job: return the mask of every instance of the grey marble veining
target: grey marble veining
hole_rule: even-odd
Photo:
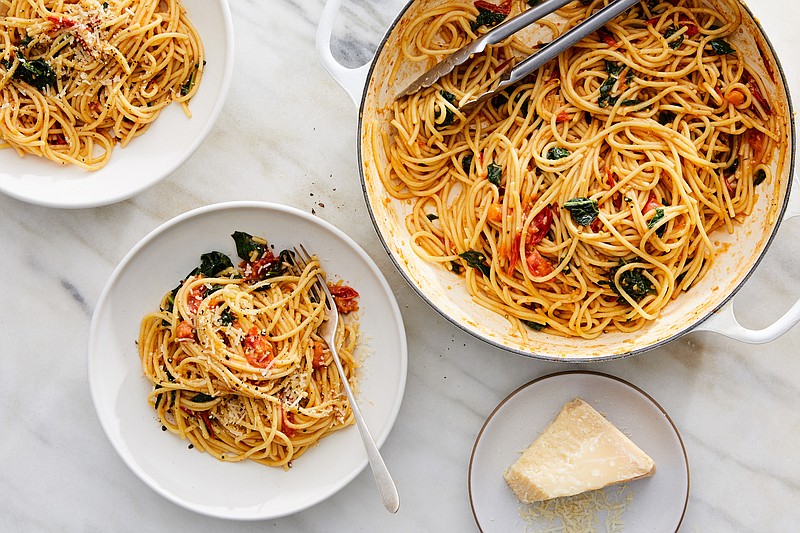
[[[456,329],[423,302],[394,269],[370,224],[359,183],[355,149],[356,110],[343,90],[327,76],[317,59],[314,40],[323,0],[233,0],[236,56],[232,87],[218,124],[197,152],[167,180],[125,203],[88,210],[63,211],[31,206],[0,195],[0,268],[5,274],[5,300],[0,312],[0,531],[145,531],[246,532],[265,531],[476,531],[467,490],[468,465],[474,441],[486,417],[506,395],[534,377],[577,366],[528,360],[493,348]],[[106,280],[123,255],[148,232],[175,215],[206,204],[239,199],[268,200],[292,205],[336,224],[364,247],[383,270],[401,306],[409,343],[409,372],[405,399],[393,431],[382,451],[401,493],[401,511],[394,517],[383,511],[367,471],[325,502],[292,517],[253,523],[227,522],[194,514],[168,502],[146,486],[120,460],[103,433],[93,411],[86,380],[86,352],[90,317]],[[800,361],[800,327],[776,341],[764,346],[748,346],[708,333],[692,334],[638,357],[576,367],[607,372],[633,382],[658,400],[681,430],[691,466],[691,491],[684,532],[791,532],[800,520]],[[745,325],[762,328],[800,298],[800,227],[796,221],[785,225],[758,271],[739,294],[735,308]],[[399,0],[345,0],[335,31],[333,54],[350,67],[365,63],[403,3]],[[752,4],[782,57],[795,101],[800,94],[800,65],[794,60],[800,45],[800,4],[761,0]]]

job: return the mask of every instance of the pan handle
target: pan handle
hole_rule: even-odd
[[[753,344],[761,344],[773,341],[785,333],[800,321],[800,300],[794,303],[789,310],[772,324],[762,329],[755,330],[743,327],[737,320],[733,309],[733,299],[714,315],[697,327],[694,331],[711,331],[742,342]],[[797,192],[790,199],[782,222],[800,216],[800,200]]]
[[[322,65],[336,82],[345,89],[357,107],[359,107],[371,62],[356,68],[349,68],[340,64],[332,55],[330,44],[334,21],[341,5],[341,0],[328,0],[325,4],[317,30],[316,37],[316,47]]]

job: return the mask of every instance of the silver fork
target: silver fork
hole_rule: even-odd
[[[396,513],[400,506],[399,495],[394,482],[371,435],[354,397],[336,349],[335,335],[339,320],[339,313],[332,296],[323,277],[317,273],[317,280],[310,289],[310,293],[319,300],[324,300],[328,320],[324,321],[320,327],[318,332],[327,343],[339,374],[357,424],[378,491],[385,507],[389,512]],[[294,248],[295,255],[293,259],[296,267],[304,269],[312,259],[310,255],[302,244]]]

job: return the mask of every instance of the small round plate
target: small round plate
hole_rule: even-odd
[[[188,118],[178,104],[168,105],[144,134],[134,139],[124,148],[117,146],[106,166],[92,173],[74,165],[61,165],[47,159],[31,155],[20,156],[11,148],[0,149],[0,192],[28,203],[57,208],[86,208],[112,204],[129,198],[151,187],[171,174],[191,156],[211,130],[222,108],[231,81],[233,65],[233,26],[228,0],[181,0],[191,21],[198,30],[205,51],[206,67],[196,94],[188,104],[193,117]]]
[[[187,447],[189,442],[162,430],[156,415],[146,400],[152,384],[144,377],[136,344],[141,318],[157,309],[162,296],[198,264],[201,253],[216,250],[237,257],[231,234],[237,230],[264,237],[279,250],[302,243],[309,251],[318,255],[331,280],[341,279],[359,291],[361,342],[356,352],[361,364],[356,393],[366,421],[379,446],[385,441],[395,421],[403,397],[407,368],[407,345],[401,314],[388,283],[372,260],[352,239],[325,221],[297,209],[263,202],[230,202],[193,210],[163,224],[140,241],[121,261],[102,292],[91,322],[87,364],[90,390],[96,413],[109,440],[131,470],[158,493],[187,509],[215,517],[248,520],[275,518],[298,512],[334,494],[356,476],[368,463],[356,426],[329,435],[299,458],[288,471],[251,462],[226,463]]]
[[[517,389],[498,405],[486,421],[477,438],[470,461],[469,486],[471,505],[476,522],[483,533],[526,531],[534,531],[547,525],[523,517],[525,504],[521,504],[503,478],[503,473],[536,438],[556,416],[565,403],[577,397],[584,399],[625,434],[656,462],[656,474],[652,477],[627,483],[627,489],[632,496],[622,517],[627,531],[676,532],[681,523],[687,506],[689,491],[689,470],[685,448],[675,425],[661,406],[645,392],[630,383],[609,375],[581,371],[557,373],[539,378]]]

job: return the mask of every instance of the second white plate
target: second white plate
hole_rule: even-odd
[[[653,477],[628,483],[626,488],[632,496],[622,517],[627,532],[674,533],[683,519],[689,495],[689,469],[685,448],[677,429],[668,415],[655,400],[634,385],[615,377],[599,373],[578,371],[553,374],[539,378],[519,388],[500,403],[488,418],[477,438],[470,463],[469,488],[471,503],[476,522],[483,533],[526,531],[536,531],[548,524],[523,517],[523,507],[504,480],[503,473],[535,439],[556,416],[565,403],[577,397],[584,399],[629,437],[656,462],[657,471]]]
[[[184,507],[203,514],[230,519],[268,519],[298,512],[327,498],[346,485],[367,465],[367,457],[355,425],[326,437],[296,461],[290,470],[266,467],[253,462],[224,463],[196,450],[187,450],[188,442],[161,430],[159,421],[145,398],[153,385],[144,377],[135,343],[142,316],[157,309],[161,297],[197,265],[201,254],[215,249],[235,258],[235,247],[230,235],[237,230],[264,237],[279,250],[301,243],[318,257],[333,281],[340,279],[358,290],[360,313],[359,327],[362,338],[355,355],[362,360],[358,381],[358,400],[367,424],[379,445],[385,441],[398,413],[403,396],[407,367],[407,347],[402,318],[390,287],[373,261],[354,241],[332,225],[312,215],[290,207],[260,202],[232,202],[195,209],[163,224],[148,235],[123,258],[101,295],[91,323],[88,356],[88,377],[93,402],[102,427],[117,452],[135,474],[162,496]],[[378,495],[363,505],[381,506]]]

